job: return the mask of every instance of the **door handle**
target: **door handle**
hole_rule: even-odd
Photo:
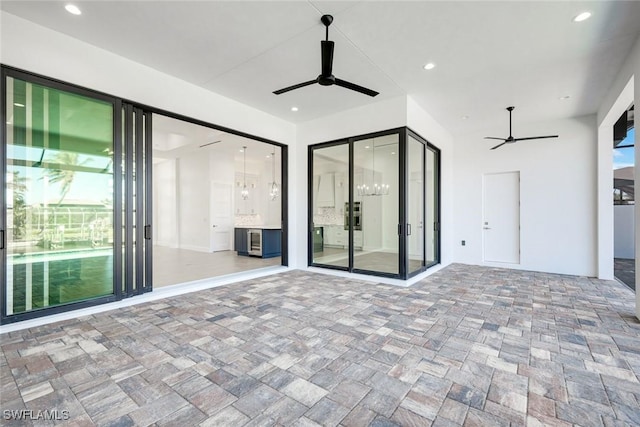
[[[483,229],[488,230],[492,228],[488,227],[485,227],[487,226],[483,227]]]
[[[5,249],[5,230],[0,230],[0,249]]]
[[[408,236],[411,235],[411,224],[407,224],[407,234]]]
[[[151,239],[151,225],[145,225],[144,228],[144,239],[149,240]]]

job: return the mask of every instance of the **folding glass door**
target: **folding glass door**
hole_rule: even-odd
[[[129,105],[124,106],[117,99],[8,68],[3,68],[1,169],[0,177],[3,206],[0,216],[0,271],[2,324],[88,305],[103,303],[144,291],[145,285],[144,233],[145,215],[145,150],[147,145],[144,112]]]

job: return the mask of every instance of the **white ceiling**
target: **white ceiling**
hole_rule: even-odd
[[[583,115],[594,113],[640,32],[640,1],[399,1],[353,2],[332,1],[242,2],[200,1],[76,1],[83,13],[80,17],[68,14],[60,1],[1,1],[2,10],[85,41],[295,123],[406,94],[411,96],[443,126],[455,134],[487,127],[507,126],[506,106],[515,104],[514,124]],[[337,77],[381,92],[375,99],[338,87],[310,86],[278,96],[272,94],[273,90],[315,78],[320,72],[320,43],[325,33],[319,17],[326,12],[335,16],[328,36],[336,42],[333,72]],[[573,23],[572,18],[586,9],[594,14],[589,21]],[[437,68],[426,72],[422,65],[432,60]],[[292,106],[298,106],[299,112],[289,111]],[[569,100],[558,99],[569,94]]]

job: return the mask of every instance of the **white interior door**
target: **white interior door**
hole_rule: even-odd
[[[520,264],[520,172],[507,172],[507,173],[485,174],[483,178],[483,227],[484,261],[489,262],[509,263]]]
[[[210,250],[213,252],[231,250],[232,246],[233,217],[232,214],[232,191],[233,187],[232,183],[225,183],[212,180],[210,189],[211,193],[210,202],[211,200],[210,213],[211,224],[210,235]]]

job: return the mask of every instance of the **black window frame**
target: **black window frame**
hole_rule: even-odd
[[[359,274],[403,280],[409,279],[423,273],[432,267],[440,263],[441,258],[440,211],[441,190],[440,181],[440,149],[407,126],[384,130],[308,145],[307,151],[307,266]],[[398,159],[399,187],[398,213],[399,227],[398,274],[354,268],[354,227],[348,227],[348,266],[346,267],[314,262],[313,241],[314,224],[313,217],[313,209],[314,151],[334,146],[347,145],[349,154],[348,164],[349,186],[349,206],[353,206],[354,202],[353,186],[354,178],[354,142],[384,136],[399,134],[399,154]],[[408,187],[407,164],[407,145],[409,136],[423,144],[423,182],[426,182],[426,154],[428,149],[435,154],[434,170],[435,182],[434,195],[435,215],[433,227],[435,232],[434,261],[429,263],[426,257],[426,227],[422,230],[425,234],[423,253],[423,264],[421,268],[413,271],[408,271],[408,264],[407,247],[408,243],[407,226],[407,191]],[[423,201],[423,224],[426,217],[427,199],[425,194]],[[349,224],[353,224],[353,209],[349,209],[350,213]]]

